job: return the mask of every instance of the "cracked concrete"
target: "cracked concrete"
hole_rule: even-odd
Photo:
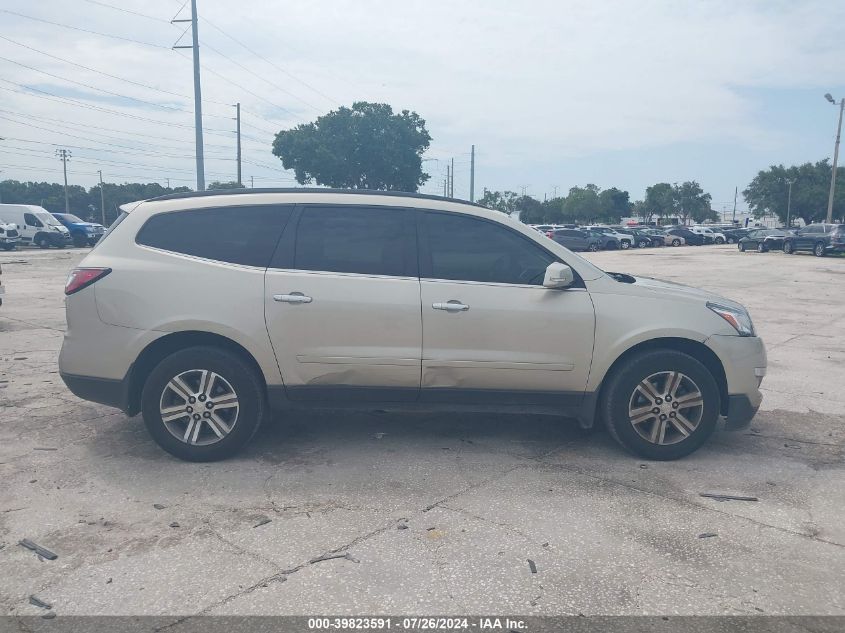
[[[159,615],[173,628],[194,615],[415,613],[584,614],[844,614],[845,499],[843,403],[845,300],[836,276],[845,272],[845,259],[738,252],[729,246],[590,254],[591,259],[607,269],[661,277],[708,288],[746,303],[770,351],[770,372],[763,385],[766,399],[750,430],[718,433],[701,451],[676,463],[647,463],[625,454],[604,433],[582,434],[568,421],[547,417],[490,415],[403,415],[337,412],[292,415],[266,426],[239,458],[216,464],[189,464],[174,460],[151,443],[139,419],[77,399],[64,388],[55,368],[64,322],[61,289],[67,272],[85,251],[25,251],[0,255],[7,292],[0,319],[0,615],[41,615],[27,599],[32,594],[51,604],[59,615]],[[46,562],[16,543],[26,537],[60,555]],[[698,496],[702,492],[751,495],[759,502],[719,501]],[[317,557],[350,554],[313,563]]]

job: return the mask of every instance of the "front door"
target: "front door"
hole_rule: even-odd
[[[541,286],[547,265],[558,259],[531,239],[495,221],[454,213],[420,212],[420,254],[423,336],[421,401],[449,401],[483,403],[577,405],[583,396],[591,363],[595,322],[593,304],[584,286],[567,289],[548,289]]]
[[[293,400],[415,401],[419,393],[422,333],[414,219],[410,211],[390,207],[343,205],[304,205],[288,225],[265,279],[265,318],[289,399]]]

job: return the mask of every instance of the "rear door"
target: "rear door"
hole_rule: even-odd
[[[420,213],[420,257],[423,330],[422,401],[444,401],[550,404],[556,406],[578,405],[583,394],[591,362],[595,321],[592,301],[582,283],[570,289],[548,289],[541,286],[547,265],[558,259],[531,239],[499,223],[469,215],[428,211]]]
[[[405,401],[417,399],[420,383],[422,332],[414,218],[412,210],[383,206],[329,205],[304,205],[299,209],[285,231],[265,279],[265,320],[290,400],[314,400]]]

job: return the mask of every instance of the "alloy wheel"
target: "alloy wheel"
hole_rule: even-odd
[[[640,437],[653,444],[664,445],[676,444],[684,440],[694,433],[701,422],[704,410],[703,394],[698,386],[689,376],[677,371],[662,371],[650,375],[636,386],[629,400],[628,415],[631,424]]]
[[[238,420],[239,402],[238,396],[231,384],[219,374],[205,369],[191,369],[183,372],[173,377],[165,386],[161,394],[159,410],[162,422],[170,434],[186,444],[201,446],[213,444],[223,439],[231,432]]]

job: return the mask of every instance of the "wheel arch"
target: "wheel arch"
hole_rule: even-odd
[[[260,380],[266,396],[267,380],[259,364],[253,355],[243,346],[231,339],[222,335],[208,332],[188,330],[171,333],[156,339],[147,345],[138,356],[131,369],[129,374],[126,414],[135,415],[141,411],[141,395],[144,383],[152,370],[166,357],[178,351],[192,347],[203,346],[222,348],[239,356],[253,368]]]
[[[670,350],[682,352],[701,362],[710,372],[717,384],[720,396],[720,415],[727,415],[728,398],[727,377],[722,362],[713,350],[704,343],[696,340],[679,337],[659,337],[637,343],[623,351],[610,365],[601,380],[598,387],[590,397],[586,398],[579,419],[580,425],[584,428],[591,428],[595,423],[598,413],[598,407],[604,396],[604,392],[611,376],[632,357],[643,352],[658,350]]]

